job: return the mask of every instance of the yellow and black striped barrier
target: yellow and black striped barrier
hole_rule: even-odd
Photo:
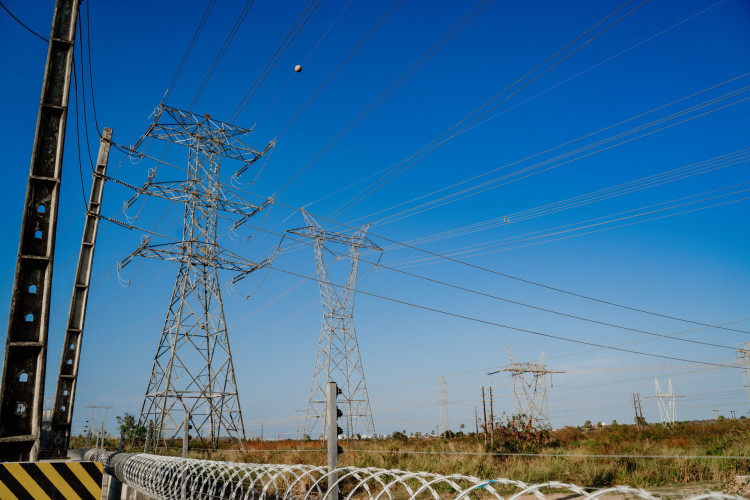
[[[0,500],[99,500],[101,496],[101,488],[103,472],[103,465],[98,462],[31,462],[27,463],[0,463]]]

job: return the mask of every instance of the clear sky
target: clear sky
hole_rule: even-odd
[[[384,248],[384,265],[501,298],[600,322],[584,321],[464,291],[362,263],[359,288],[366,292],[514,328],[504,328],[361,294],[356,297],[355,320],[377,431],[430,432],[439,422],[438,378],[445,376],[450,426],[472,428],[482,386],[494,388],[496,413],[515,411],[508,374],[485,375],[507,363],[506,344],[519,361],[535,361],[544,349],[549,367],[558,371],[547,394],[552,426],[582,424],[585,420],[633,422],[631,394],[654,395],[654,377],[665,387],[670,378],[678,395],[677,419],[711,419],[713,412],[746,414],[750,408],[733,347],[750,339],[750,270],[746,224],[750,209],[749,135],[750,85],[750,4],[743,0],[524,2],[322,1],[239,114],[234,112],[309,2],[255,0],[193,107],[194,112],[255,129],[246,142],[259,149],[277,137],[276,147],[250,191],[346,224],[371,223],[372,239]],[[84,74],[77,54],[83,187],[79,170],[74,98],[71,94],[59,217],[46,391],[52,397],[83,223],[82,187],[88,197],[91,182],[86,147],[95,155],[98,146],[90,88],[86,86],[88,136],[83,125],[82,81],[88,83],[88,38],[98,125],[112,127],[117,144],[133,144],[149,125],[149,117],[165,95],[206,8],[207,1],[105,2],[83,2]],[[90,416],[87,404],[111,404],[110,429],[115,415],[139,412],[177,269],[174,264],[152,261],[129,265],[121,276],[133,284],[121,287],[115,265],[137,247],[142,234],[102,222],[96,252],[74,417],[74,433]],[[322,317],[317,283],[277,271],[262,271],[232,292],[222,288],[245,424],[249,434],[295,436],[294,411],[305,409]],[[4,159],[0,259],[0,310],[8,310],[27,177],[47,46],[0,10]],[[168,105],[188,109],[246,3],[216,2],[168,99]],[[151,200],[128,209],[139,225],[174,237],[181,233],[181,210]],[[621,305],[736,331],[711,328],[603,304],[404,248],[381,236],[515,277]],[[223,243],[255,261],[271,254],[280,237],[250,228]],[[3,2],[29,28],[48,37],[54,1]],[[113,150],[109,174],[134,185],[143,184],[155,162],[146,159],[135,163]],[[251,223],[276,233],[305,224],[299,214],[278,204]],[[274,266],[308,276],[316,274],[312,249],[287,246]],[[106,187],[103,214],[122,220],[128,190],[110,182]],[[308,106],[302,107],[390,8],[391,14]],[[650,357],[535,335],[522,330],[685,360]],[[177,166],[187,162],[187,150],[172,146],[164,158]],[[457,33],[449,31],[477,5],[486,7]],[[160,166],[157,180],[180,179],[181,170]],[[655,400],[644,399],[644,417],[659,421]],[[448,33],[454,34],[433,56],[420,59]],[[221,164],[224,180],[240,167],[227,160]],[[147,153],[160,158],[165,145],[153,142]],[[654,337],[642,332],[674,336],[710,345]],[[250,182],[261,169],[258,163],[242,177]]]

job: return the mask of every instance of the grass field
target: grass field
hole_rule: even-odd
[[[338,459],[341,466],[375,467],[447,474],[460,473],[488,479],[503,477],[534,483],[556,480],[591,487],[626,485],[646,488],[683,487],[687,485],[702,486],[713,489],[725,489],[739,475],[750,475],[750,459],[728,457],[750,457],[750,419],[731,420],[676,423],[671,428],[655,423],[640,429],[633,425],[611,425],[600,428],[565,428],[549,432],[529,431],[511,425],[501,426],[495,431],[495,443],[485,445],[484,436],[466,435],[448,439],[431,437],[410,438],[400,434],[386,439],[342,441],[344,452]],[[216,450],[201,450],[191,442],[190,457],[242,462],[326,465],[325,441],[280,440],[268,441],[251,440],[247,442],[245,451],[238,450],[237,446]],[[175,441],[163,454],[181,454],[181,441]],[[142,451],[142,441],[132,451]],[[81,445],[79,437],[70,446]],[[116,444],[108,442],[108,448],[114,449]]]

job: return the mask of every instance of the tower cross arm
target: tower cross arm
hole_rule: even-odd
[[[162,104],[156,109],[154,121],[143,136],[189,146],[193,144],[196,138],[200,139],[203,147],[210,153],[241,161],[249,165],[262,156],[274,146],[273,140],[261,151],[254,149],[243,142],[237,137],[250,133],[252,129],[246,129],[230,124],[211,119],[210,115],[199,116],[191,112],[184,111]]]
[[[204,265],[209,267],[241,273],[242,277],[252,272],[267,266],[272,262],[270,257],[258,263],[246,259],[216,244],[203,244],[208,252],[195,252],[193,246],[191,249],[191,242],[183,241],[152,245],[147,237],[138,248],[119,263],[118,270],[124,268],[136,257],[150,258],[168,261],[189,262],[194,265]]]
[[[332,242],[360,249],[368,249],[381,252],[384,250],[368,238],[355,235],[347,235],[342,233],[324,230],[319,226],[306,226],[300,228],[290,229],[285,232],[323,241]]]

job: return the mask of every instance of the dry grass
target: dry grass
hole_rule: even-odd
[[[422,438],[343,441],[344,452],[339,458],[341,466],[374,467],[449,474],[458,473],[484,478],[506,477],[532,483],[554,480],[592,487],[603,487],[618,484],[649,488],[691,484],[709,484],[716,487],[732,482],[737,475],[750,475],[750,459],[604,457],[565,457],[488,455],[493,452],[502,453],[509,451],[502,436],[498,436],[495,448],[488,446],[472,435],[453,438]],[[566,428],[550,433],[543,444],[535,443],[530,452],[540,454],[571,455],[732,456],[750,457],[750,421],[743,419],[676,424],[672,429],[656,424],[640,430],[630,425],[609,426],[598,429]],[[248,441],[245,452],[228,448],[215,451],[191,449],[190,457],[240,462],[326,465],[325,441],[283,441]],[[166,450],[171,454],[179,455],[181,448]]]

